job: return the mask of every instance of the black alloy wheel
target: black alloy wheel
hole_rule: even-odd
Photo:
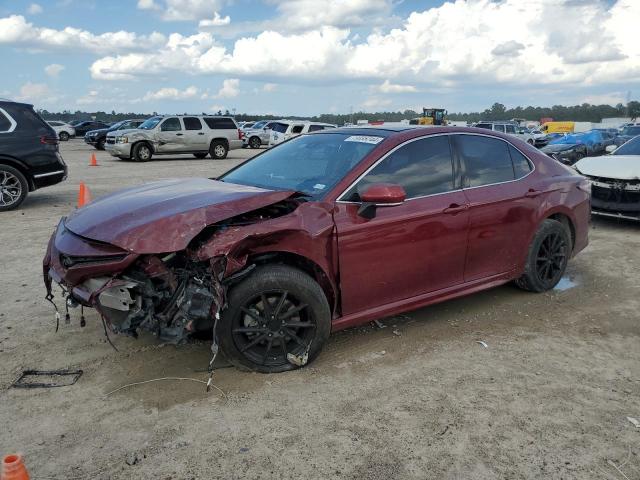
[[[248,301],[240,310],[241,314],[236,316],[232,329],[234,341],[240,353],[246,356],[251,362],[265,366],[278,366],[286,363],[288,354],[301,355],[307,350],[311,341],[315,335],[316,324],[308,305],[285,290],[273,290],[264,292]]]

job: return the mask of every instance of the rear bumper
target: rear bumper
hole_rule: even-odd
[[[34,170],[31,174],[34,189],[38,189],[49,186],[54,185],[66,180],[68,173],[68,168],[59,152],[55,152],[55,160]]]
[[[243,140],[238,140],[230,140],[229,143],[229,150],[239,149],[243,147]]]

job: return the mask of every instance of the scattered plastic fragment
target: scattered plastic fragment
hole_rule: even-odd
[[[571,278],[567,277],[562,277],[558,283],[554,288],[554,290],[563,291],[573,288],[577,286],[577,283],[572,280]]]
[[[50,388],[74,385],[83,373],[83,370],[53,370],[49,371],[29,370],[24,370],[21,376],[10,386],[14,388]],[[67,382],[61,382],[66,378]],[[37,379],[42,381],[33,381]]]
[[[482,341],[477,341],[475,342],[481,345],[485,348],[488,348],[488,344],[486,342]]]
[[[631,417],[627,417],[627,420],[633,424],[636,428],[640,428],[640,421],[639,421],[635,418]]]
[[[372,321],[378,329],[381,329],[386,328],[386,325],[379,320],[377,319],[376,319]]]
[[[399,330],[395,329],[391,332],[396,336],[402,336],[402,334]]]
[[[307,351],[302,355],[295,355],[291,353],[287,353],[287,358],[288,362],[296,366],[301,367],[305,365],[308,361],[308,351]]]

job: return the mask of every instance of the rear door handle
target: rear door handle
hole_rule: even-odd
[[[198,135],[204,135],[204,133],[203,132],[199,132]]]
[[[445,214],[454,214],[459,213],[468,209],[468,205],[458,205],[460,204],[453,203],[448,207],[443,210],[444,215]]]
[[[183,134],[181,133],[177,133],[176,136],[183,136]]]
[[[537,190],[533,189],[529,189],[525,194],[525,197],[530,198],[534,198],[542,194],[544,192]]]

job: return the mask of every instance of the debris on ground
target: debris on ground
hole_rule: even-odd
[[[21,375],[11,386],[14,388],[51,388],[69,386],[74,385],[83,373],[83,370],[48,370],[44,371],[36,370],[24,370]]]
[[[640,421],[639,421],[635,418],[631,417],[627,417],[627,420],[633,424],[636,428],[640,428]]]
[[[136,465],[139,461],[139,458],[137,454],[132,452],[132,453],[127,454],[126,458],[125,459],[125,463],[130,466]]]
[[[488,348],[488,344],[485,342],[480,340],[475,342],[481,345],[485,348]]]
[[[296,366],[301,367],[305,365],[308,361],[308,350],[301,355],[297,355],[290,353],[287,354],[287,361],[292,364]]]
[[[395,329],[391,332],[396,336],[402,336],[402,333],[397,329]]]
[[[386,328],[386,325],[381,321],[377,319],[376,319],[372,321],[378,329],[381,329]]]

